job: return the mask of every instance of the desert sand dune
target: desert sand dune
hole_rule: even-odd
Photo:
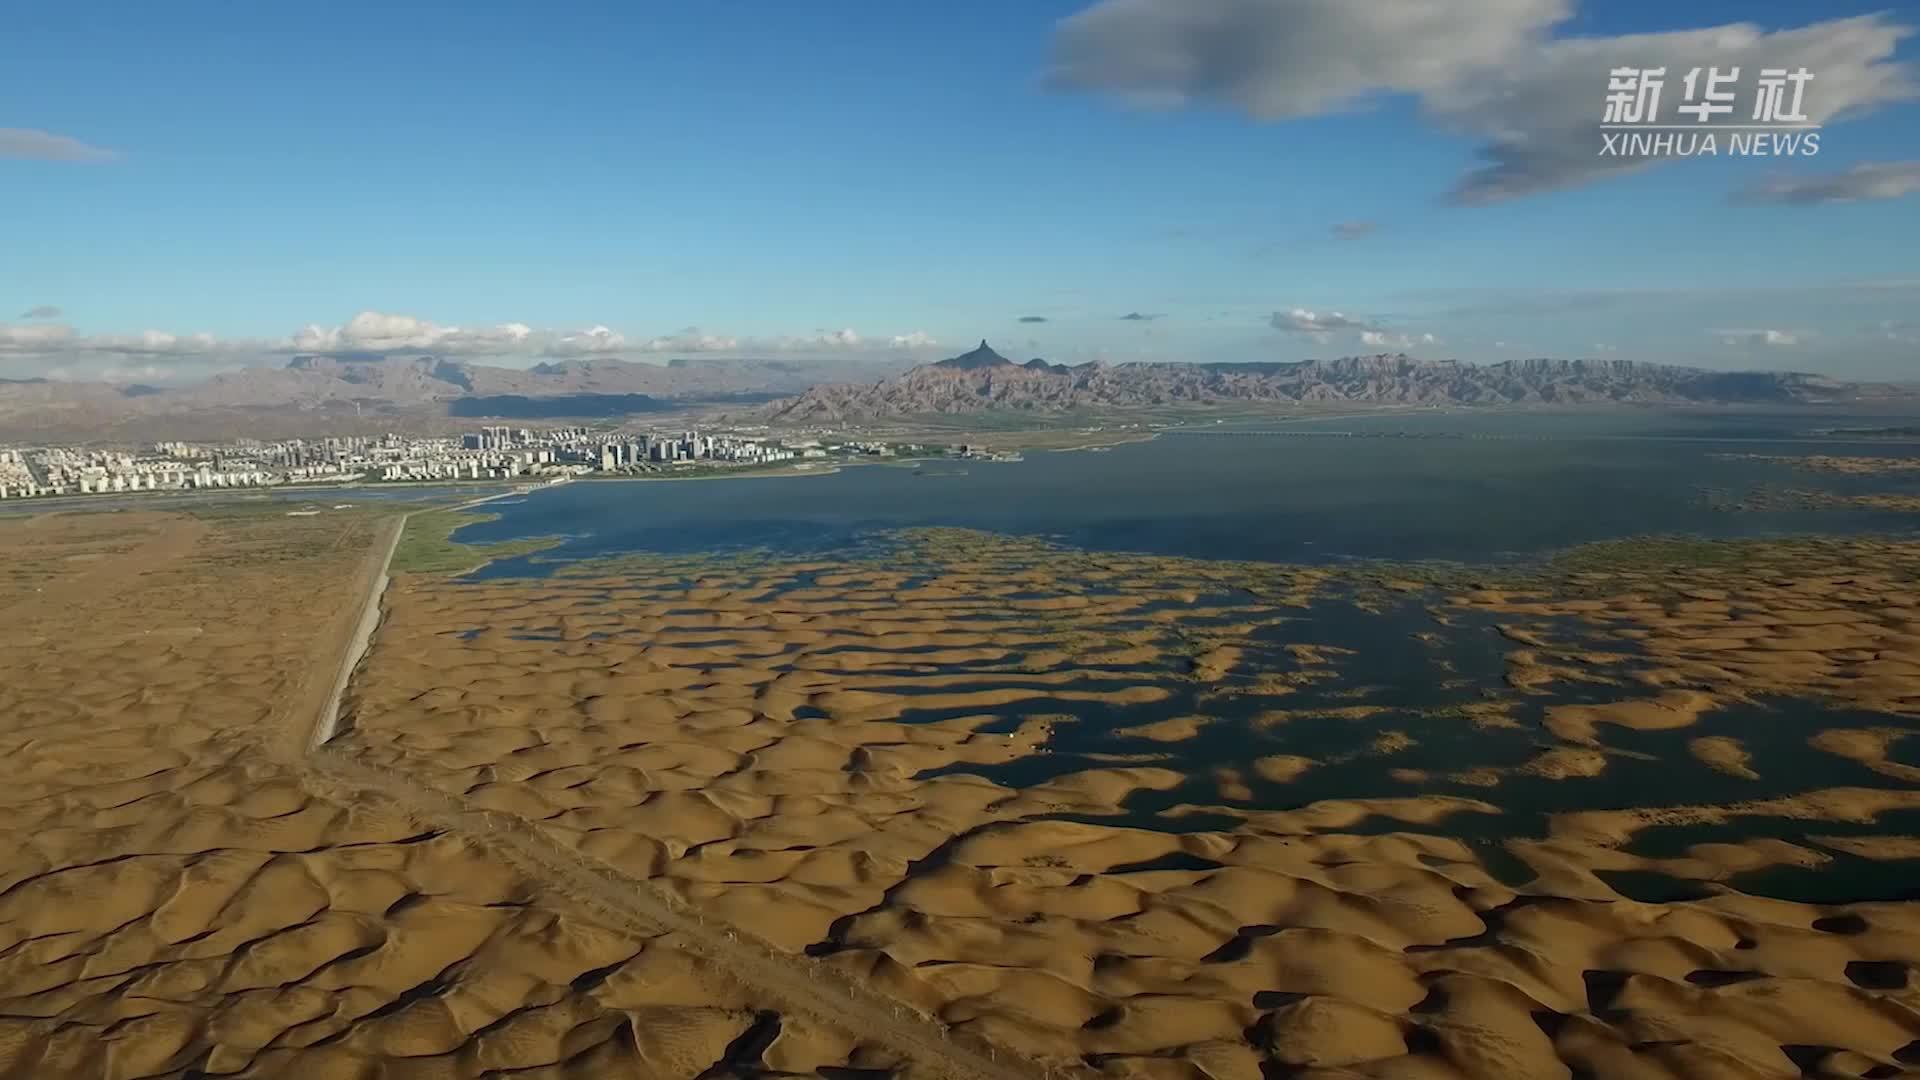
[[[762,996],[724,967],[681,950],[657,928],[609,927],[457,836],[313,776],[284,751],[303,744],[312,715],[289,716],[287,705],[324,696],[329,638],[349,616],[379,519],[352,511],[295,520],[268,510],[180,514],[57,515],[0,523],[6,625],[0,628],[0,834],[0,1076],[17,1078],[485,1076],[694,1076],[716,1066],[750,1030],[771,1040],[748,1065],[804,1073],[824,1065],[888,1068],[902,1063],[841,1029],[767,1011]]]
[[[569,566],[545,580],[396,576],[367,659],[343,695],[344,732],[317,758],[305,753],[378,558],[378,521],[353,511],[311,518],[235,513],[35,517],[0,527],[10,623],[0,630],[0,821],[0,1076],[663,1076],[803,1074],[849,1068],[912,1075],[1323,1076],[1887,1076],[1920,1063],[1920,916],[1911,902],[1862,894],[1808,903],[1768,895],[1778,875],[1901,873],[1919,854],[1920,777],[1906,740],[1920,695],[1919,544],[1878,540],[1768,543],[1699,565],[1587,564],[1563,577],[1448,590],[1397,578],[1379,594],[1324,571],[1092,553],[951,530],[905,535],[879,560],[641,558]],[[1846,719],[1779,732],[1725,728],[1728,708],[1777,699],[1809,701]],[[1379,620],[1363,642],[1325,634],[1311,614],[1334,604]],[[1413,703],[1392,672],[1418,661],[1436,674]]]
[[[945,531],[904,539],[890,560],[709,567],[692,558],[641,558],[568,567],[547,581],[400,579],[368,667],[348,698],[356,728],[342,749],[461,801],[517,816],[539,835],[793,954],[806,953],[965,1034],[1055,1068],[1131,1076],[1388,1075],[1739,1076],[1889,1073],[1916,1057],[1920,1010],[1907,974],[1920,957],[1905,904],[1801,904],[1746,895],[1729,883],[1778,868],[1817,870],[1838,857],[1902,859],[1908,849],[1849,834],[1823,840],[1719,835],[1659,857],[1634,851],[1646,829],[1773,820],[1862,824],[1920,805],[1904,782],[1894,726],[1815,739],[1813,750],[1879,770],[1889,785],[1772,795],[1751,738],[1697,732],[1726,702],[1810,693],[1894,718],[1915,704],[1902,670],[1920,625],[1901,588],[1920,552],[1888,541],[1778,553],[1777,570],[1583,571],[1562,590],[1525,585],[1421,598],[1441,615],[1417,645],[1442,650],[1475,619],[1501,619],[1510,648],[1505,687],[1426,714],[1336,697],[1365,650],[1285,636],[1301,606],[1349,595],[1326,574],[1069,551]],[[1669,765],[1760,787],[1742,804],[1689,804],[1683,787],[1627,795],[1642,805],[1551,814],[1543,835],[1504,843],[1522,878],[1454,835],[1500,817],[1510,785],[1598,783],[1646,755],[1621,738],[1671,738]],[[1337,753],[1252,753],[1213,769],[1198,790],[1174,759],[1224,725],[1286,743],[1350,731]],[[1114,733],[1167,751],[1135,765],[1086,758],[1016,780],[1092,716],[1152,716]],[[1418,765],[1447,725],[1534,741],[1508,764]],[[1368,760],[1397,792],[1271,806],[1275,792]],[[1632,873],[1697,883],[1691,898],[1648,903],[1617,891]],[[1145,796],[1164,808],[1135,825],[1113,817]],[[1486,798],[1421,791],[1438,779]],[[1273,602],[1247,604],[1235,572]]]

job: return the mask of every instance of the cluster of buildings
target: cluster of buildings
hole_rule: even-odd
[[[34,497],[375,482],[560,479],[594,475],[635,475],[694,467],[739,468],[845,456],[892,456],[894,447],[876,441],[823,444],[817,437],[789,443],[764,434],[682,432],[670,434],[570,427],[536,430],[506,426],[489,426],[454,437],[421,437],[396,434],[268,441],[242,439],[221,443],[159,442],[139,450],[60,446],[0,448],[0,500]]]
[[[221,443],[160,442],[138,451],[55,446],[0,449],[0,499],[33,497],[354,483],[365,481],[500,479],[537,475],[553,470],[569,453],[583,454],[590,443],[586,428],[537,433],[490,428],[484,448],[469,448],[472,438],[420,438],[396,434],[266,442],[244,439]]]
[[[602,442],[595,462],[598,471],[611,473],[655,471],[660,468],[704,463],[710,465],[764,465],[806,458],[824,458],[828,453],[816,444],[803,447],[789,447],[770,441],[727,434],[715,435],[689,431],[674,435],[637,434]]]
[[[235,488],[260,486],[275,482],[275,475],[252,456],[231,454],[189,459],[158,452],[144,454],[62,447],[52,447],[29,450],[0,450],[0,500],[75,494],[98,494],[205,488]]]

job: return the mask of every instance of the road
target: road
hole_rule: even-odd
[[[336,735],[343,698],[353,675],[371,644],[381,618],[381,601],[390,582],[388,570],[410,514],[403,514],[384,525],[385,535],[376,540],[374,548],[377,569],[361,602],[360,612],[344,658],[340,664],[330,693],[315,719],[309,744],[310,749],[318,750]]]
[[[403,772],[368,765],[334,742],[345,692],[377,634],[390,563],[410,513],[388,522],[360,572],[362,597],[350,635],[343,632],[330,691],[308,717],[295,764],[319,793],[350,801],[383,800],[396,805],[424,824],[458,835],[481,853],[505,862],[600,923],[650,936],[665,932],[669,944],[706,959],[755,990],[767,1006],[814,1021],[892,1051],[916,1066],[916,1074],[971,1080],[997,1080],[1083,1073],[1079,1067],[1042,1068],[969,1036],[952,1034],[940,1021],[872,989],[828,963],[780,951],[746,931],[710,919],[644,879],[635,879],[552,841],[528,821],[509,814],[477,810]]]

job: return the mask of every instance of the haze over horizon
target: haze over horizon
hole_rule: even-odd
[[[302,354],[357,357],[424,353],[514,367],[570,357],[775,356],[927,361],[964,352],[983,336],[1012,359],[1282,361],[1386,351],[1487,363],[1533,356],[1618,358],[1726,369],[1788,369],[1867,379],[1920,379],[1920,306],[1917,15],[1867,3],[1434,2],[1419,10],[1325,0],[1057,0],[933,8],[860,1],[828,19],[794,6],[751,2],[723,21],[689,8],[329,5],[325,10],[190,3],[36,10],[0,46],[0,190],[17,209],[0,263],[0,375],[171,384]],[[1808,113],[1825,128],[1817,157],[1644,161],[1596,157],[1592,147],[1611,65],[1667,64],[1673,102],[1689,65],[1808,66]]]

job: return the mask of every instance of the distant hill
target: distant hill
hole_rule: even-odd
[[[1722,372],[1617,360],[1532,359],[1485,365],[1393,354],[1283,363],[1086,363],[1073,366],[1009,359],[984,342],[966,353],[901,372],[898,360],[877,356],[742,358],[686,357],[658,363],[607,358],[571,359],[510,368],[434,356],[297,356],[279,365],[244,368],[190,384],[116,384],[48,379],[0,380],[0,440],[129,440],[451,429],[470,419],[584,419],[728,405],[737,417],[772,422],[820,422],[1003,410],[1045,415],[1077,409],[1239,402],[1347,402],[1372,404],[1809,403],[1912,397],[1916,390],[1788,372]]]
[[[240,435],[263,436],[355,430],[421,429],[459,418],[559,419],[604,417],[721,404],[757,403],[819,384],[898,371],[899,362],[876,356],[833,358],[676,358],[662,364],[600,357],[543,363],[522,369],[480,364],[431,355],[353,357],[302,355],[276,365],[244,368],[185,385],[129,385],[45,379],[0,380],[0,439],[116,439]]]
[[[1849,383],[1817,375],[1789,372],[1723,372],[1622,360],[1527,359],[1487,365],[1388,354],[1281,363],[1146,363],[1054,365],[1039,360],[1017,365],[983,342],[970,352],[870,383],[823,385],[766,406],[756,415],[774,422],[808,422],[1006,410],[1050,412],[1089,407],[1129,407],[1216,402],[1346,402],[1376,404],[1815,403],[1904,394],[1896,388]]]
[[[1013,362],[1002,356],[990,347],[984,338],[978,347],[964,354],[938,361],[931,366],[942,369],[974,371],[1016,366]]]

